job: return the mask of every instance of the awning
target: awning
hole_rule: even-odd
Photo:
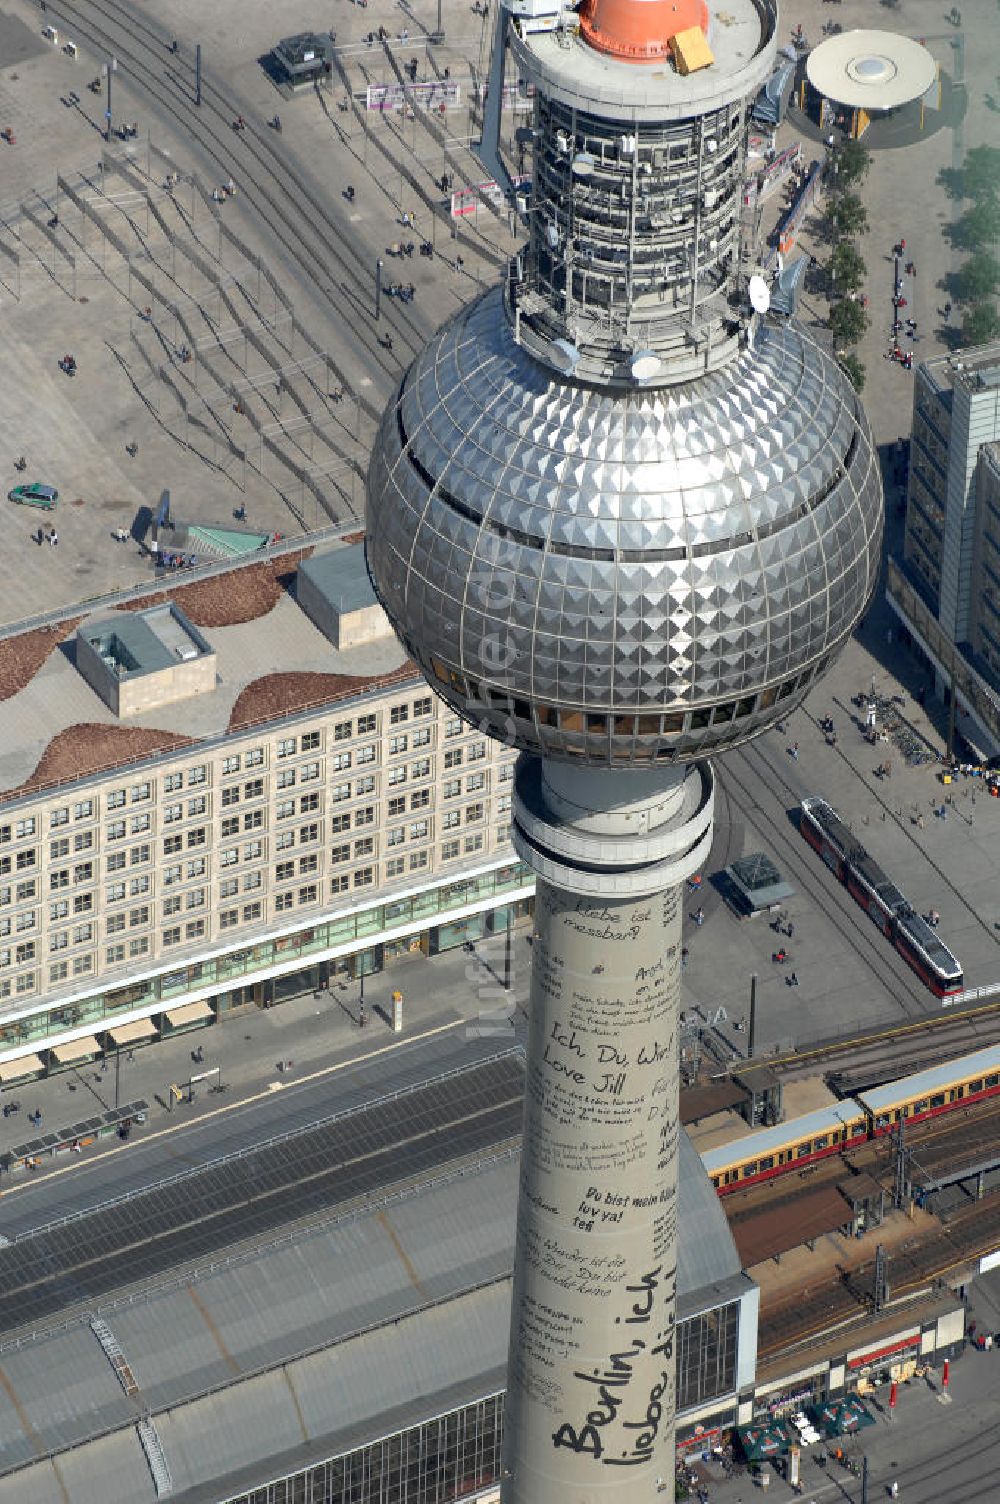
[[[204,1000],[200,1000],[166,1012],[166,1018],[171,1027],[176,1028],[201,1020],[212,1019],[213,1011],[209,1003]]]
[[[835,1231],[851,1220],[851,1210],[843,1196],[835,1187],[827,1186],[807,1192],[794,1202],[794,1214],[785,1202],[776,1203],[768,1209],[732,1219],[730,1228],[744,1268],[748,1269],[759,1263],[787,1252],[828,1232]]]
[[[758,1462],[787,1452],[790,1444],[788,1436],[783,1427],[776,1422],[740,1426],[736,1429],[746,1459],[750,1462]]]
[[[42,1071],[44,1067],[42,1060],[37,1054],[27,1054],[16,1059],[0,1062],[0,1082],[4,1082],[17,1079],[24,1076]]]
[[[67,1064],[85,1057],[100,1053],[100,1046],[98,1040],[92,1036],[85,1036],[53,1047],[51,1052],[58,1064]]]
[[[151,1019],[145,1018],[126,1024],[117,1026],[109,1030],[109,1037],[114,1045],[120,1046],[132,1043],[139,1040],[157,1037],[158,1031]]]

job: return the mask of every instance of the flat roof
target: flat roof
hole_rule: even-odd
[[[346,547],[314,554],[299,565],[298,576],[307,579],[328,603],[336,607],[341,612],[350,612],[378,604],[367,570],[364,543],[357,543]]]
[[[904,1099],[924,1097],[955,1082],[958,1062],[954,1061],[932,1067],[857,1095],[857,1100],[872,1113],[878,1113]],[[962,1058],[962,1075],[974,1077],[1000,1071],[1000,1044],[977,1051]]]
[[[921,42],[898,34],[876,29],[855,29],[829,37],[811,51],[806,60],[806,75],[812,87],[826,98],[852,108],[862,108],[871,113],[883,112],[920,98],[932,85],[937,75],[936,60]]]
[[[122,678],[138,677],[173,667],[179,661],[186,661],[212,652],[210,645],[174,602],[168,601],[140,611],[121,612],[87,623],[79,629],[79,635],[96,651],[113,657],[116,676]]]
[[[800,1141],[838,1129],[858,1119],[859,1112],[852,1102],[844,1101],[817,1110],[773,1127],[760,1129],[706,1152],[701,1156],[704,1167],[709,1176],[719,1173],[734,1162],[760,1158],[774,1152],[788,1144],[791,1138]]]
[[[824,1186],[797,1195],[793,1203],[783,1202],[746,1217],[733,1220],[729,1226],[745,1268],[751,1268],[757,1264],[785,1253],[826,1233],[838,1229],[851,1219],[851,1208],[838,1187]]]
[[[338,651],[292,597],[296,571],[310,550],[278,546],[231,565],[223,564],[198,575],[108,597],[92,612],[64,611],[19,630],[17,625],[0,634],[0,802],[13,801],[56,783],[68,786],[129,761],[194,742],[204,742],[395,683],[423,682],[394,635]],[[130,716],[125,726],[59,647],[79,628],[91,639],[111,630],[148,666],[173,662],[171,633],[177,625],[216,654],[215,689]],[[355,536],[319,555],[349,549]]]

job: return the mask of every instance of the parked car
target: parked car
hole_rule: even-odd
[[[39,507],[46,510],[54,510],[58,500],[58,492],[53,486],[37,483],[30,483],[13,488],[9,494],[9,500],[17,504]]]

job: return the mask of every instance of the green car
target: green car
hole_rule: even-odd
[[[58,491],[50,486],[37,483],[31,483],[15,487],[9,494],[9,500],[15,503],[37,507],[47,510],[55,509],[58,499]]]

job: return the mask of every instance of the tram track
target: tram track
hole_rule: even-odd
[[[86,47],[96,59],[114,55],[123,65],[130,84],[162,112],[166,122],[203,152],[218,170],[236,181],[242,198],[303,278],[304,283],[327,305],[367,369],[377,371],[387,389],[397,382],[400,370],[423,347],[428,331],[400,305],[386,299],[382,316],[400,350],[393,354],[381,346],[367,315],[372,296],[372,272],[357,246],[323,201],[323,192],[298,169],[275,139],[253,123],[251,111],[202,69],[201,109],[194,105],[194,64],[183,54],[171,54],[166,34],[140,14],[113,0],[48,0],[45,16],[72,29],[78,46]],[[360,393],[331,356],[338,380],[355,395],[361,409],[374,424],[381,416],[381,406]],[[244,113],[247,128],[235,133],[232,122]]]
[[[907,987],[908,977],[901,974],[905,963],[900,959],[898,971],[891,963],[897,953],[885,954],[885,937],[875,933],[870,921],[854,917],[842,901],[843,886],[836,883],[836,901],[831,902],[832,884],[837,881],[822,866],[806,859],[798,833],[788,829],[788,803],[779,796],[783,789],[797,805],[800,797],[779,768],[755,742],[733,750],[718,773],[720,780],[743,795],[736,798],[746,820],[768,843],[782,851],[788,870],[793,871],[800,888],[822,910],[828,922],[864,961],[885,992],[908,1020],[916,1019],[923,1010],[914,988]],[[737,770],[741,763],[745,771],[742,778]],[[761,787],[751,787],[751,780]]]

